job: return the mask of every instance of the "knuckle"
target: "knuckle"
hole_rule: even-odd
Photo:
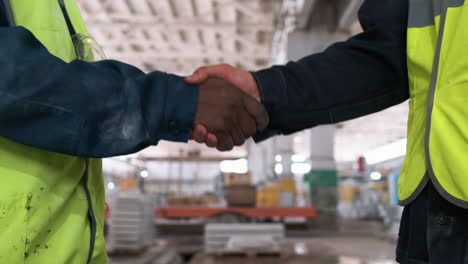
[[[225,63],[221,64],[220,63],[219,68],[223,70],[228,70],[230,67],[230,65]]]
[[[229,151],[233,149],[233,145],[232,144],[228,144],[230,145],[225,146],[224,151]]]
[[[235,145],[238,146],[242,146],[245,142],[245,140],[243,139],[241,139],[237,141]]]
[[[227,149],[225,145],[219,145],[218,147],[217,145],[217,150],[222,151],[226,151]]]

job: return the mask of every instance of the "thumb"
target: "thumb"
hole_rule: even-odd
[[[207,80],[210,76],[209,72],[211,72],[206,68],[208,67],[201,67],[196,70],[189,76],[186,77],[185,80],[187,83],[192,84],[198,84],[202,83]]]
[[[214,65],[201,67],[196,70],[193,74],[189,76],[185,79],[187,83],[194,84],[199,84],[205,81],[209,78],[217,78],[222,79],[229,82],[233,82],[229,78],[229,74],[233,72],[232,71],[229,65],[224,64],[220,64],[218,65]]]

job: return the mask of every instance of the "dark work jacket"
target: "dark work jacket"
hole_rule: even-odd
[[[198,87],[185,84],[183,78],[158,71],[146,74],[134,67],[121,62],[110,60],[92,63],[77,60],[70,63],[66,63],[50,54],[46,49],[29,31],[22,27],[8,27],[4,3],[0,2],[0,136],[24,144],[43,149],[70,155],[86,157],[105,157],[132,153],[163,140],[186,142],[194,121],[198,99]]]
[[[253,73],[260,88],[262,99],[270,115],[271,121],[268,130],[257,136],[257,141],[276,134],[289,134],[303,129],[325,124],[330,124],[348,120],[379,111],[407,100],[409,96],[406,56],[406,39],[408,12],[408,0],[366,0],[360,10],[358,16],[364,32],[353,37],[347,41],[334,44],[322,52],[305,57],[296,62],[291,62],[284,66],[277,66]]]

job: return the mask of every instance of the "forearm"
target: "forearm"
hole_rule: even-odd
[[[150,145],[157,144],[158,140],[187,141],[197,108],[198,90],[197,86],[189,86],[179,77],[160,72],[146,74],[134,67],[117,61],[105,61],[93,63],[78,61],[66,63],[51,55],[34,37],[30,32],[23,28],[0,28],[0,36],[3,42],[0,47],[0,64],[5,65],[0,68],[0,130],[0,136],[8,138],[17,142],[65,154],[88,157],[104,157],[132,153]]]

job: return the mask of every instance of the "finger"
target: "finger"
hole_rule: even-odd
[[[205,143],[207,147],[212,148],[216,148],[218,144],[218,138],[216,137],[217,136],[211,133],[208,133],[207,138]]]
[[[190,140],[194,139],[194,129],[191,129],[189,134],[189,138]]]
[[[199,84],[205,81],[209,76],[206,74],[204,69],[207,67],[200,67],[193,73],[185,78],[185,81],[190,84]]]
[[[249,113],[245,111],[241,111],[238,116],[238,123],[245,137],[245,138],[249,138],[253,136],[257,133],[257,126],[256,122],[253,118]]]
[[[201,143],[205,143],[207,139],[207,136],[208,132],[206,128],[203,125],[197,124],[193,130],[192,135],[192,137],[196,142]]]
[[[189,83],[196,84],[200,83],[204,81],[210,77],[213,78],[219,78],[225,80],[231,80],[230,76],[233,72],[233,67],[227,64],[220,64],[218,65],[206,66],[198,68],[191,76],[186,77],[186,81]]]
[[[243,131],[241,129],[239,124],[237,123],[236,125],[235,123],[230,132],[230,134],[233,140],[234,146],[240,146],[244,144],[246,139],[245,138]]]
[[[269,122],[269,116],[264,106],[253,98],[248,96],[244,96],[244,105],[246,109],[253,118],[255,119],[258,131],[262,131],[268,126]]]
[[[214,134],[217,136],[218,140],[217,150],[222,151],[228,151],[233,149],[234,144],[232,139],[230,135],[223,131],[224,132],[218,132]]]

